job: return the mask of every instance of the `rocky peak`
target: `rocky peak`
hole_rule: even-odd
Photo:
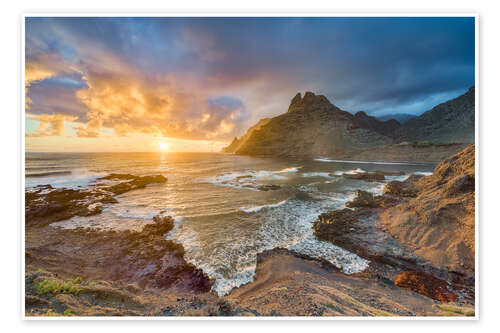
[[[314,93],[307,91],[302,99],[301,94],[302,93],[298,93],[292,100],[289,107],[288,112],[295,112],[305,110],[312,110],[330,108],[333,106],[327,98],[323,95],[315,95]]]
[[[361,118],[365,118],[369,117],[366,113],[365,111],[359,111],[354,115],[357,117]]]

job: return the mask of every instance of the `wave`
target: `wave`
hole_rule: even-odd
[[[259,181],[282,180],[289,179],[282,174],[291,173],[296,173],[302,167],[291,167],[276,171],[261,170],[257,171],[252,170],[240,171],[229,171],[213,176],[202,178],[201,181],[211,183],[218,186],[225,186],[234,188],[258,191]]]
[[[418,175],[429,176],[433,174],[433,172],[413,172],[413,174]]]
[[[308,173],[303,173],[302,176],[305,177],[319,177],[330,178],[332,177],[330,173],[326,172],[310,172]]]
[[[297,171],[303,167],[288,167],[290,168],[285,168],[279,171],[276,172],[278,173],[294,173],[299,172]]]
[[[25,184],[26,188],[35,187],[41,185],[50,185],[56,188],[78,188],[83,186],[87,186],[93,182],[98,178],[106,175],[106,173],[92,171],[85,169],[75,169],[71,171],[56,171],[36,174],[36,176],[31,175],[27,175]]]
[[[339,176],[340,176],[344,174],[351,174],[366,173],[366,171],[362,169],[358,168],[356,169],[354,169],[346,171],[337,171],[333,174]]]
[[[71,174],[73,173],[70,171],[53,171],[51,172],[46,172],[27,174],[26,177],[29,178],[35,178],[53,176],[59,176]]]
[[[422,165],[422,163],[417,163],[399,162],[395,162],[375,161],[365,161],[345,160],[340,160],[324,158],[318,157],[320,158],[315,158],[314,161],[325,162],[346,163],[367,164],[389,165]]]
[[[284,200],[275,204],[270,204],[266,205],[256,206],[248,208],[241,208],[240,210],[247,213],[253,213],[263,210],[261,209],[271,208],[275,208],[284,205],[288,200],[289,199],[285,200]]]

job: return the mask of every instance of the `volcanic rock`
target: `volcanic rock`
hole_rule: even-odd
[[[405,271],[397,276],[394,282],[396,286],[408,289],[436,300],[445,303],[458,301],[458,296],[448,289],[448,283],[431,275],[422,272],[414,271]]]
[[[391,181],[386,184],[383,189],[383,193],[386,194],[395,196],[406,197],[416,197],[418,194],[418,189],[410,182],[404,181],[406,182],[398,181]]]

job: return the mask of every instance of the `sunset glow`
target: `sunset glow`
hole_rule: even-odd
[[[338,107],[351,112],[363,110],[372,115],[392,113],[416,113],[462,94],[472,85],[474,76],[473,49],[464,47],[474,39],[473,20],[469,18],[413,18],[402,20],[394,18],[229,18],[63,17],[26,17],[25,77],[26,151],[165,151],[217,151],[262,118],[275,116],[285,112],[291,97],[300,91],[312,91],[324,95]],[[414,40],[425,40],[434,52],[423,53]],[[166,148],[158,147],[158,137],[169,143]]]
[[[169,150],[168,149],[168,144],[164,142],[160,142],[159,145],[160,150],[165,151]]]

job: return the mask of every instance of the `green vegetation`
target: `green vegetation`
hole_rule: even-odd
[[[64,316],[70,316],[71,314],[71,309],[66,309],[64,312]]]
[[[49,279],[45,279],[36,284],[34,288],[39,295],[50,294],[61,294],[59,293],[78,295],[81,290],[79,286],[81,282],[81,278],[79,277],[67,282],[62,282],[58,280]]]
[[[439,309],[441,310],[440,315],[443,316],[475,316],[475,311],[470,309],[471,308],[461,308],[452,306],[442,305],[438,305]]]

